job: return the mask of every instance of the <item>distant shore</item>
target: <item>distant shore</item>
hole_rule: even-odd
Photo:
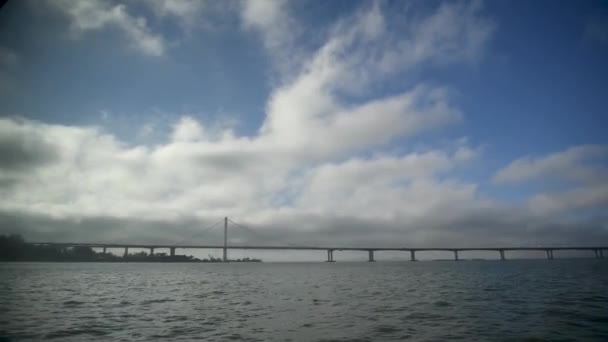
[[[85,262],[94,263],[131,263],[137,262],[146,263],[224,263],[222,259],[217,260],[203,259],[196,258],[184,255],[185,256],[177,256],[170,259],[168,258],[160,259],[153,257],[143,259],[141,258],[130,258],[118,257],[115,259],[71,259],[73,258],[65,259],[19,259],[0,259],[0,262],[37,262],[60,263],[64,263],[68,262],[73,263],[87,263]],[[228,263],[259,263],[263,262],[261,259],[245,258],[243,259],[235,259],[227,260]]]
[[[151,255],[144,252],[129,254],[122,256],[115,255],[111,253],[95,252],[91,247],[83,246],[68,247],[46,246],[41,246],[29,244],[19,235],[0,235],[0,261],[23,262],[153,262],[166,263],[183,262],[206,263],[212,263],[225,262],[221,259],[210,256],[204,259],[200,259],[190,255],[168,255],[165,253],[159,253]],[[259,259],[247,258],[227,260],[227,262],[247,263],[250,262],[263,262]]]

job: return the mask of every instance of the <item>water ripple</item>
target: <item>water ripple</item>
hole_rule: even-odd
[[[20,341],[56,340],[61,341],[165,341],[169,340],[188,341],[200,340],[221,341],[299,341],[502,340],[507,341],[608,340],[608,297],[604,286],[608,281],[608,263],[594,260],[553,260],[555,261],[463,262],[375,263],[215,265],[185,264],[62,264],[12,263],[0,264],[0,333]]]

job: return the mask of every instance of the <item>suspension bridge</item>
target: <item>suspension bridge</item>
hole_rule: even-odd
[[[439,247],[352,247],[330,246],[314,246],[296,245],[285,242],[281,245],[229,245],[228,231],[229,223],[237,227],[255,234],[271,241],[276,240],[268,236],[264,236],[252,229],[237,223],[227,217],[203,230],[199,233],[208,232],[217,228],[223,221],[223,244],[184,244],[184,240],[178,243],[166,244],[107,243],[83,242],[31,242],[32,245],[51,246],[66,248],[75,247],[101,248],[105,254],[108,249],[123,249],[126,257],[129,253],[129,249],[145,249],[149,250],[150,255],[154,255],[155,251],[161,249],[168,250],[171,257],[176,256],[176,249],[212,249],[223,250],[222,260],[228,263],[228,250],[290,250],[327,251],[327,262],[335,262],[334,251],[358,251],[367,252],[369,262],[375,262],[374,253],[382,251],[395,251],[408,252],[411,261],[417,261],[416,253],[427,251],[441,251],[453,253],[453,260],[460,261],[460,253],[468,251],[488,251],[498,253],[500,260],[506,260],[506,253],[510,251],[540,251],[546,253],[546,258],[550,260],[554,259],[554,253],[558,251],[585,251],[592,252],[591,256],[600,259],[604,259],[604,251],[608,250],[608,246],[539,246],[535,247],[517,246],[495,247],[465,247],[461,248]]]

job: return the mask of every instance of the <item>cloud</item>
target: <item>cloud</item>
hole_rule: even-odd
[[[419,200],[418,208],[423,211],[436,203],[436,199],[457,197],[472,198],[476,187],[454,181],[436,181],[433,176],[464,162],[454,154],[435,151],[399,156],[387,154],[366,159],[354,158],[340,164],[299,157],[293,159],[291,148],[266,144],[263,138],[251,139],[222,134],[213,139],[208,138],[200,124],[190,117],[184,117],[175,125],[169,142],[152,147],[127,145],[98,129],[45,124],[26,120],[0,119],[0,132],[3,141],[1,177],[13,185],[3,189],[0,210],[65,220],[110,217],[122,220],[136,220],[142,217],[157,221],[181,222],[185,219],[202,219],[230,214],[261,222],[271,222],[274,216],[289,213],[301,215],[336,213],[347,216],[364,218],[373,217],[382,218],[385,210],[406,214],[399,207],[402,200],[415,198],[415,193],[427,194],[428,201]],[[384,197],[380,210],[376,201]],[[333,194],[335,201],[328,197],[329,192]]]
[[[493,178],[494,182],[498,183],[521,182],[544,179],[548,179],[570,181],[581,183],[604,183],[608,180],[606,167],[598,164],[598,162],[606,162],[608,155],[608,146],[600,145],[582,145],[571,147],[562,151],[538,158],[526,157],[515,160],[506,167],[498,171]]]
[[[28,146],[8,148],[12,154],[0,168],[0,209],[6,219],[0,228],[3,232],[21,231],[36,239],[117,240],[168,242],[195,233],[213,220],[227,215],[269,237],[266,242],[237,230],[233,233],[234,243],[256,242],[274,244],[283,241],[299,244],[384,245],[426,245],[447,243],[459,245],[556,243],[587,243],[608,238],[605,217],[594,215],[573,219],[564,215],[587,205],[589,200],[606,208],[605,186],[594,193],[573,191],[570,198],[582,197],[565,206],[560,203],[571,200],[561,195],[548,204],[534,197],[535,205],[548,207],[552,210],[538,210],[524,206],[513,207],[485,198],[479,193],[477,185],[454,177],[453,172],[478,157],[478,151],[461,142],[450,149],[432,149],[402,154],[378,152],[366,157],[350,157],[343,161],[291,158],[291,150],[282,146],[264,144],[262,138],[251,139],[226,134],[215,140],[199,135],[185,134],[189,139],[172,139],[153,147],[127,145],[98,129],[45,124],[26,120],[0,119],[0,133],[6,146]],[[193,117],[184,117],[176,123],[170,136],[174,137],[185,127],[198,127]],[[212,234],[204,239],[220,238]]]
[[[68,16],[70,20],[70,28],[75,37],[78,37],[86,32],[112,28],[120,30],[134,45],[141,53],[152,56],[162,56],[165,52],[165,42],[162,36],[152,33],[145,18],[140,16],[134,16],[130,14],[125,4],[116,4],[99,0],[83,1],[74,2],[70,1],[59,0],[57,1],[49,1],[48,4]]]
[[[242,4],[241,14],[243,22],[246,27],[259,30],[264,37],[263,37],[268,43],[268,47],[272,49],[277,46],[276,42],[281,40],[281,36],[288,34],[289,30],[282,29],[281,23],[289,20],[287,13],[285,13],[287,2],[282,0],[277,1],[269,0],[255,0],[253,1],[243,1]]]
[[[579,210],[579,213],[585,213],[581,210],[595,208],[601,210],[605,210],[608,206],[608,181],[603,184],[589,187],[578,187],[569,190],[558,192],[537,194],[529,200],[529,206],[534,213],[541,214],[558,214],[575,210]]]
[[[561,190],[546,191],[534,194],[528,201],[528,206],[532,213],[539,215],[558,215],[567,216],[576,210],[578,215],[585,216],[591,210],[596,209],[603,210],[608,204],[608,171],[605,166],[608,159],[608,146],[602,145],[579,145],[557,152],[536,158],[528,157],[517,159],[496,173],[493,179],[495,183],[500,184],[538,181],[545,182],[550,181],[563,185]]]
[[[200,13],[204,8],[207,5],[205,1],[191,0],[160,0],[156,1],[150,2],[145,2],[154,9],[158,15],[163,16],[175,16],[181,18],[188,21],[193,20],[196,16],[200,15]]]
[[[481,15],[483,7],[481,1],[473,1],[469,2],[443,2],[433,15],[415,20],[408,28],[411,35],[411,41],[403,40],[397,43],[397,48],[392,50],[383,60],[386,69],[396,64],[418,62],[425,59],[430,59],[435,62],[445,63],[457,61],[463,61],[472,62],[478,60],[482,55],[486,44],[495,29],[496,25],[493,21]],[[402,59],[401,63],[398,59]]]
[[[435,177],[457,166],[460,162],[454,156],[441,151],[432,150],[422,153],[413,153],[399,157],[388,155],[379,155],[369,159],[353,158],[341,163],[326,163],[312,169],[304,175],[295,203],[296,207],[306,212],[321,215],[335,215],[347,217],[380,218],[391,220],[405,218],[423,217],[432,213],[438,205],[452,203],[475,202],[476,186],[454,180],[440,181]]]
[[[374,5],[371,9],[363,8],[356,11],[353,15],[340,19],[331,29],[325,43],[305,60],[299,69],[292,65],[291,70],[300,70],[289,77],[290,81],[274,90],[267,104],[267,116],[260,130],[261,134],[274,143],[289,144],[305,147],[306,153],[318,152],[327,155],[338,155],[346,152],[385,144],[395,137],[418,132],[458,120],[461,116],[460,112],[449,104],[447,89],[419,86],[395,95],[369,99],[369,93],[373,86],[400,72],[434,59],[451,63],[466,62],[470,56],[477,55],[493,28],[486,20],[478,19],[479,5],[443,5],[428,17],[417,21],[409,27],[406,35],[398,35],[386,29],[384,15],[379,5]],[[250,15],[261,23],[249,18],[250,24],[262,30],[271,30],[265,35],[274,35],[275,26],[271,22],[282,19],[286,14],[284,6],[274,2],[261,2],[262,6],[254,11],[273,13],[267,17]],[[452,48],[464,46],[468,53],[451,53]],[[272,54],[276,52],[273,46],[266,44]],[[281,30],[279,34],[283,35],[289,30]]]
[[[382,3],[374,3],[342,17],[325,31],[326,36],[316,49],[297,54],[296,60],[285,59],[283,48],[300,39],[297,25],[286,2],[245,2],[241,12],[244,28],[258,31],[271,56],[288,64],[287,74],[270,92],[265,109],[265,118],[254,135],[238,135],[231,124],[201,121],[195,114],[185,115],[169,125],[167,136],[151,145],[127,143],[99,127],[78,127],[7,118],[0,119],[0,139],[7,148],[0,150],[0,157],[10,162],[0,164],[0,231],[18,230],[42,239],[166,241],[175,236],[183,237],[217,218],[229,216],[271,238],[300,244],[381,245],[479,244],[532,243],[532,237],[558,243],[606,238],[605,218],[597,215],[574,219],[533,210],[528,203],[514,207],[484,197],[477,184],[457,176],[481,151],[464,140],[440,148],[428,142],[426,149],[412,149],[407,140],[461,120],[465,115],[452,103],[449,88],[427,84],[404,86],[389,93],[375,91],[378,84],[408,76],[412,69],[467,65],[479,59],[494,27],[482,14],[478,3],[445,3],[426,14],[408,11],[404,18],[387,10]],[[85,16],[100,10],[103,16],[73,24],[85,31],[118,24],[104,16],[117,16],[131,20],[124,7],[93,2],[74,12]],[[542,159],[516,163],[500,174],[524,176],[497,176],[500,180],[528,179],[547,169]],[[387,26],[405,25],[399,36]],[[397,152],[390,145],[396,138],[403,144]],[[523,167],[541,171],[508,171]],[[574,152],[589,156],[599,152]],[[156,133],[166,128],[153,126]]]
[[[322,71],[325,77],[335,77],[337,81],[356,86],[374,78],[383,78],[388,73],[394,73],[424,62],[428,62],[444,64],[464,61],[473,62],[481,58],[484,47],[495,28],[495,24],[490,20],[480,15],[482,7],[480,2],[453,2],[443,3],[430,15],[423,15],[412,10],[391,12],[384,8],[386,4],[379,2],[360,8],[353,15],[344,16],[328,29],[326,42],[312,61],[308,59],[306,53],[297,47],[304,44],[301,24],[290,15],[290,9],[286,1],[278,1],[259,0],[242,2],[241,19],[245,28],[253,30],[259,33],[266,48],[278,63],[279,70],[291,76],[292,69],[304,65],[313,73]],[[341,66],[345,69],[340,71],[335,64],[336,57],[345,63]]]
[[[433,222],[428,220],[392,221],[341,216],[323,216],[307,214],[293,215],[277,215],[273,221],[266,222],[262,225],[244,224],[248,231],[232,224],[229,229],[231,245],[252,243],[263,245],[276,245],[290,243],[298,245],[328,246],[407,247],[447,246],[452,247],[491,246],[548,246],[571,245],[597,245],[606,240],[605,218],[601,221],[593,220],[582,222],[562,222],[537,219],[513,210],[482,208],[461,213],[457,216],[451,217],[449,222]],[[135,243],[162,243],[183,245],[200,243],[221,245],[223,241],[222,231],[218,228],[204,233],[203,229],[212,226],[218,219],[191,217],[184,216],[176,220],[137,218],[118,218],[114,216],[89,216],[75,219],[68,217],[55,217],[24,212],[0,210],[0,233],[22,233],[31,241],[82,241],[116,243],[117,241]]]
[[[205,134],[204,129],[198,122],[191,117],[186,117],[181,118],[179,122],[175,125],[172,137],[172,141],[183,141],[181,142],[195,141],[203,139]]]
[[[268,115],[261,129],[262,139],[274,144],[281,144],[292,149],[296,152],[319,158],[336,157],[349,152],[380,146],[399,136],[410,136],[435,127],[458,120],[461,114],[450,106],[444,93],[439,89],[417,88],[398,95],[370,101],[360,105],[350,106],[340,103],[325,90],[314,87],[318,79],[305,75],[291,86],[278,90],[271,98],[268,105]]]
[[[239,11],[240,18],[244,29],[254,32],[259,35],[265,48],[273,59],[273,63],[278,72],[284,78],[288,78],[292,76],[293,68],[298,68],[306,56],[303,48],[297,44],[298,38],[302,35],[303,30],[299,22],[290,13],[289,3],[284,0],[254,0],[250,1],[241,1]]]
[[[9,172],[13,171],[18,172],[22,172],[30,170],[35,167],[47,164],[55,159],[56,155],[49,136],[38,131],[35,124],[31,121],[32,127],[22,121],[21,123],[10,120],[0,120],[0,162],[2,170]]]

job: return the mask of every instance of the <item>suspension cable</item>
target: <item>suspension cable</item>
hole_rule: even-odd
[[[201,231],[199,231],[193,235],[178,242],[173,245],[173,246],[177,246],[176,247],[182,244],[186,241],[192,240],[193,238],[198,237],[202,234],[210,231],[216,228],[217,228],[218,224],[222,223],[224,221],[223,219],[221,220],[216,222],[210,226],[209,226],[205,228]]]
[[[292,247],[300,247],[299,245],[293,244],[281,239],[278,239],[274,237],[270,237],[269,235],[260,233],[256,231],[241,224],[235,222],[228,218],[228,221],[238,227],[249,232],[258,237],[265,240],[270,240],[282,243]]]

